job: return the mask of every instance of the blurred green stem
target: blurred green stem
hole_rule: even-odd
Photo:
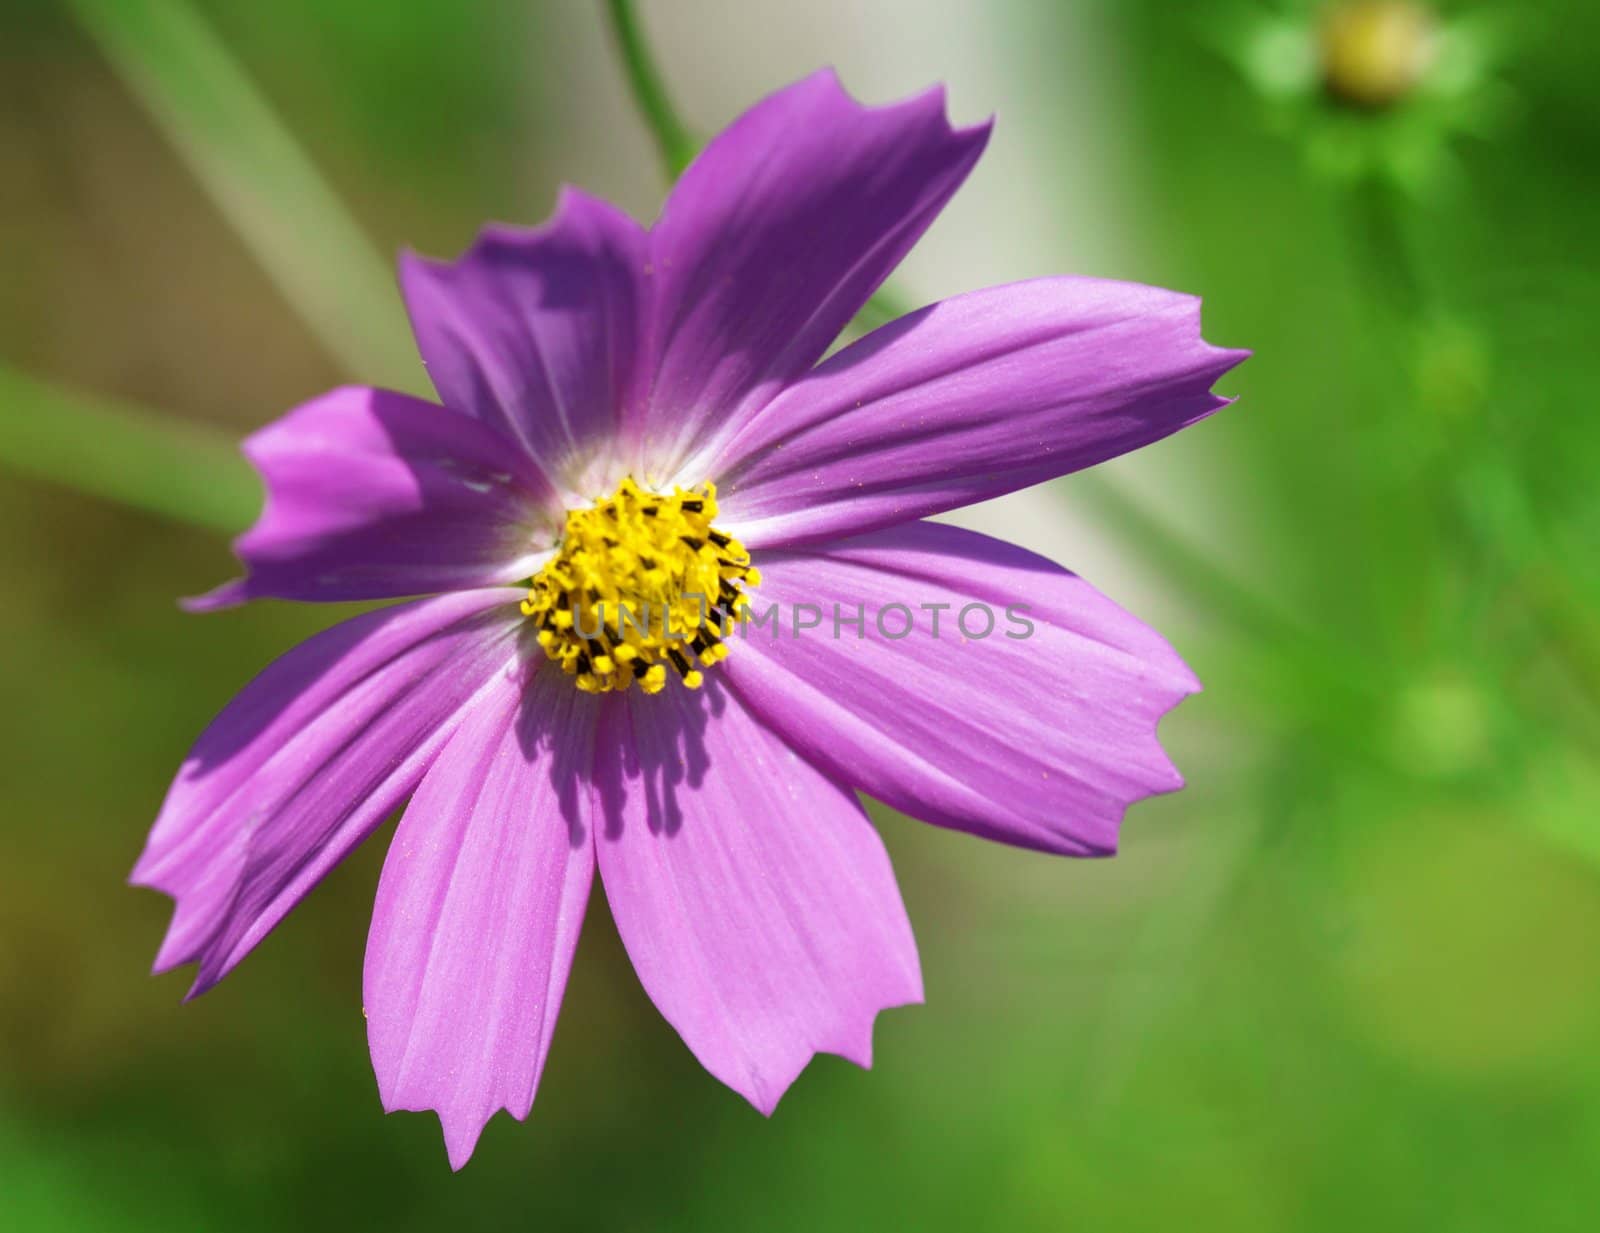
[[[1374,182],[1356,187],[1352,192],[1350,207],[1353,215],[1352,228],[1363,259],[1362,266],[1374,285],[1376,297],[1401,319],[1403,324],[1414,327],[1424,314],[1426,298],[1404,231],[1395,189],[1386,183]]]
[[[354,377],[403,389],[426,388],[397,293],[390,262],[380,256],[349,212],[216,34],[184,0],[69,0],[70,9],[298,314],[311,326],[333,357]]]
[[[106,400],[69,392],[0,365],[0,462],[27,474],[190,525],[231,534],[251,522],[261,504],[259,484],[235,446],[220,434]]]
[[[612,30],[622,56],[631,93],[655,141],[669,183],[674,182],[694,157],[698,145],[681,120],[670,99],[631,0],[606,0]]]

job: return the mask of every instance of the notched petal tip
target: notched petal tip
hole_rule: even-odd
[[[190,987],[184,994],[180,1000],[182,1005],[186,1005],[196,1000],[220,983],[221,975],[213,977],[207,977],[197,973],[196,977]]]
[[[465,1167],[474,1154],[483,1132],[499,1113],[504,1112],[520,1123],[527,1120],[531,1107],[520,1112],[505,1105],[498,1106],[484,1113],[444,1108],[423,1101],[383,1092],[380,1083],[380,1101],[385,1114],[407,1113],[434,1114],[438,1121],[449,1167],[452,1172],[458,1172]]]
[[[452,1172],[459,1172],[470,1161],[489,1119],[475,1125],[470,1122],[455,1123],[443,1113],[439,1113],[441,1131],[445,1144],[448,1164]]]
[[[432,1114],[437,1118],[451,1171],[458,1172],[469,1162],[488,1125],[502,1112],[518,1122],[526,1122],[531,1112],[533,1101],[531,1092],[526,1103],[513,1104],[502,1101],[485,1109],[466,1102],[453,1107],[448,1101],[437,1100],[407,1088],[396,1079],[387,1079],[375,1062],[374,1070],[378,1080],[380,1103],[385,1114]],[[368,1017],[368,1008],[363,1008],[363,1016]]]
[[[762,116],[772,111],[781,114],[788,109],[812,110],[812,123],[891,125],[936,118],[944,139],[958,150],[963,179],[985,149],[997,118],[994,113],[970,125],[956,126],[948,115],[948,87],[941,81],[911,95],[881,103],[868,103],[855,96],[844,84],[836,67],[829,64],[761,99],[697,152],[685,174],[696,169],[719,144],[735,135],[744,125],[762,123]],[[657,222],[658,228],[673,211],[674,194],[668,194]]]
[[[486,1110],[450,1107],[444,1102],[402,1090],[397,1080],[386,1080],[382,1071],[375,1063],[381,1107],[386,1115],[401,1113],[434,1114],[437,1118],[451,1172],[459,1172],[470,1160],[487,1127],[502,1111],[518,1122],[525,1122],[531,1113],[532,1093],[526,1104],[515,1108],[504,1101]]]
[[[888,1011],[924,1005],[926,997],[919,964],[913,975],[913,989],[907,991],[903,1000],[880,1007],[864,1024],[859,1039],[848,1045],[827,1051],[865,1070],[870,1070],[873,1065],[876,1026],[882,1015]]]
[[[950,118],[948,91],[947,86],[941,82],[929,87],[923,91],[906,99],[901,105],[911,108],[925,108],[938,113],[947,135],[959,143],[970,143],[976,147],[973,151],[974,156],[982,152],[991,136],[997,120],[997,113],[992,112],[982,119],[970,124],[958,125]]]
[[[1165,708],[1152,715],[1149,722],[1148,741],[1160,758],[1160,764],[1153,767],[1151,776],[1143,791],[1127,800],[1112,832],[1110,845],[1104,850],[1093,855],[1115,856],[1119,848],[1122,828],[1126,823],[1128,811],[1141,801],[1178,792],[1187,787],[1187,780],[1172,759],[1159,735],[1161,724],[1188,698],[1203,691],[1203,687],[1198,678],[1176,652],[1172,652],[1170,659],[1172,674],[1166,683],[1172,694],[1171,700]]]
[[[1202,341],[1208,352],[1212,374],[1210,378],[1213,385],[1253,356],[1250,350],[1218,347]],[[1228,405],[1238,400],[1238,395],[1231,396],[1217,395],[1223,406]]]
[[[150,967],[151,977],[159,977],[196,963],[197,967],[190,985],[180,998],[180,1005],[193,1002],[219,984],[233,965],[229,963],[219,969],[214,966],[208,967],[204,956],[198,952],[192,939],[180,931],[182,904],[178,895],[150,881],[140,881],[131,876],[128,884],[144,889],[151,889],[169,897],[174,903],[173,919]]]
[[[182,897],[179,889],[169,883],[161,874],[159,854],[148,845],[129,872],[125,884],[132,888],[152,891],[165,897],[171,902],[172,912],[166,929],[150,967],[151,976],[161,976],[194,962],[198,958],[192,939],[186,932]],[[197,979],[181,1000],[186,1003],[204,992]]]
[[[478,261],[488,258],[498,248],[534,248],[561,238],[565,232],[589,228],[592,220],[599,220],[627,231],[643,232],[643,226],[626,211],[574,184],[563,182],[558,186],[551,213],[540,222],[531,224],[490,221],[482,224],[469,244],[454,258],[428,256],[406,245],[397,256],[398,279],[403,292],[408,293],[428,280],[447,283]]]
[[[1214,372],[1213,382],[1253,357],[1254,353],[1251,349],[1220,346],[1205,340],[1202,319],[1204,299],[1200,295],[1184,296],[1192,308],[1195,338],[1207,359],[1209,368]],[[1229,402],[1236,400],[1230,397]]]
[[[1239,395],[1226,395],[1217,393],[1214,388],[1217,382],[1254,355],[1250,349],[1221,347],[1206,341],[1203,333],[1202,316],[1202,300],[1201,296],[1170,293],[1181,302],[1191,321],[1195,351],[1200,361],[1195,374],[1197,384],[1203,380],[1206,393],[1205,403],[1198,412],[1183,421],[1180,427],[1188,427],[1239,401]]]
[[[874,1039],[877,1022],[885,1012],[925,1004],[925,995],[919,969],[915,976],[915,992],[902,995],[902,999],[882,1005],[857,1027],[852,1027],[846,1037],[817,1046],[782,1072],[760,1076],[751,1075],[747,1083],[734,1082],[720,1075],[715,1075],[741,1096],[763,1117],[771,1118],[784,1097],[817,1058],[824,1055],[837,1057],[869,1072],[874,1063]]]
[[[221,611],[242,605],[250,599],[247,579],[237,578],[222,584],[207,592],[198,595],[178,598],[177,605],[182,611],[192,614],[203,614]]]
[[[976,139],[982,142],[987,141],[997,118],[995,113],[970,125],[957,126],[949,117],[947,84],[937,82],[913,94],[881,104],[867,103],[856,96],[845,86],[836,67],[828,64],[768,98],[775,98],[809,89],[832,94],[838,102],[864,115],[884,115],[898,111],[910,113],[935,112],[940,116],[948,135],[960,139]]]

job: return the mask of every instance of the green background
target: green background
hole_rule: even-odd
[[[849,85],[874,102],[946,75],[944,27],[981,31],[981,51],[1023,101],[1017,139],[1002,108],[995,152],[1071,201],[1037,201],[1018,224],[982,165],[931,251],[963,243],[960,279],[913,267],[932,295],[1059,268],[1065,251],[1084,269],[1204,293],[1208,338],[1257,352],[1223,387],[1240,405],[1097,479],[1072,476],[1048,492],[1103,587],[1158,622],[1208,685],[1162,727],[1190,788],[1134,808],[1116,861],[1069,863],[878,815],[920,940],[929,1004],[880,1018],[873,1072],[818,1058],[767,1122],[704,1073],[641,993],[597,894],[534,1113],[525,1126],[497,1117],[465,1172],[451,1176],[432,1117],[381,1114],[360,1018],[360,959],[385,836],[365,845],[223,986],[185,1007],[186,976],[148,977],[167,901],[123,883],[171,775],[202,725],[262,665],[336,614],[272,603],[209,619],[180,615],[173,602],[229,575],[224,537],[78,492],[70,458],[50,479],[0,467],[0,750],[0,1218],[17,1229],[556,1228],[1591,1229],[1600,1178],[1600,424],[1596,409],[1600,115],[1588,3],[1473,7],[1501,23],[1486,78],[1494,122],[1422,134],[1452,151],[1448,175],[1422,189],[1340,179],[1305,154],[1322,127],[1394,122],[1264,99],[1228,55],[1256,19],[1248,5],[1150,1],[1061,4],[919,5],[890,56],[911,79],[873,95],[874,46],[841,4],[808,18]],[[102,6],[6,2],[0,10],[0,364],[65,391],[111,397],[235,438],[339,380],[407,380],[351,367],[392,324],[387,290],[344,349],[307,321],[183,148],[182,133],[215,122],[203,79],[174,118],[78,22]],[[597,6],[292,0],[249,6],[211,2],[195,9],[380,252],[458,252],[482,218],[535,222],[579,164],[644,218],[663,189]],[[703,3],[644,9],[691,124],[703,133],[812,66]],[[1078,147],[1087,132],[1118,173],[1116,248],[1094,247],[1098,193]],[[0,405],[8,449],[57,408],[10,386]],[[996,106],[968,85],[953,100],[962,120]],[[82,455],[134,458],[84,431]],[[1103,96],[1075,72],[1088,62],[1116,82]],[[311,270],[344,293],[357,279],[338,266]],[[301,252],[329,243],[308,213]],[[1038,261],[985,260],[991,244]]]

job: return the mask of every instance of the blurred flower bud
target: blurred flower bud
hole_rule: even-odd
[[[1421,193],[1449,183],[1455,176],[1454,141],[1463,136],[1486,138],[1499,132],[1513,101],[1495,73],[1507,53],[1513,19],[1501,8],[1481,14],[1444,16],[1420,0],[1336,0],[1319,6],[1311,0],[1276,0],[1208,28],[1204,38],[1239,69],[1261,100],[1267,125],[1298,143],[1307,164],[1317,175],[1345,184],[1367,181],[1386,182],[1408,193]]]
[[[1399,102],[1423,80],[1438,58],[1439,29],[1434,14],[1427,6],[1403,0],[1351,0],[1331,6],[1322,17],[1317,40],[1323,85],[1329,94],[1340,102],[1364,108],[1384,108]]]

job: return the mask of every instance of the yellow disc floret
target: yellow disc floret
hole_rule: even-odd
[[[669,494],[646,491],[626,477],[613,495],[569,512],[558,551],[533,580],[521,611],[537,625],[539,646],[586,692],[625,690],[637,681],[645,693],[656,693],[666,685],[669,668],[691,689],[704,683],[700,667],[716,663],[728,653],[724,638],[749,602],[742,589],[761,580],[742,544],[712,526],[717,513],[715,486],[708,481],[689,491],[680,487]]]

